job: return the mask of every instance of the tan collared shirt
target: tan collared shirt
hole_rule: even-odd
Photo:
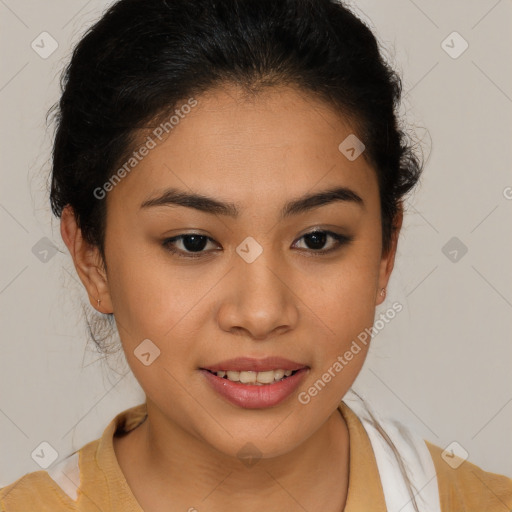
[[[137,427],[146,417],[146,403],[122,411],[110,422],[100,438],[85,445],[75,454],[76,468],[67,465],[63,475],[56,482],[47,471],[41,470],[26,474],[11,484],[0,489],[0,512],[143,512],[126,481],[116,458],[113,445],[114,432],[127,432]],[[456,470],[451,467],[441,458],[442,448],[425,441],[433,459],[437,474],[442,512],[507,512],[512,510],[512,479],[485,471],[467,461],[463,462]],[[350,468],[347,500],[344,512],[386,512],[384,496],[374,453],[366,431],[356,415],[345,403],[341,402],[339,408],[348,426],[350,447]]]

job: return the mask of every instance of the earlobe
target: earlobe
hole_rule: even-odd
[[[377,306],[383,303],[386,297],[386,288],[384,287],[382,287],[378,289],[376,294],[375,305]]]
[[[113,313],[108,283],[103,260],[98,247],[90,243],[83,238],[81,230],[77,223],[75,215],[71,206],[67,205],[62,211],[60,228],[62,238],[68,249],[73,260],[75,268],[80,279],[87,291],[91,305],[100,312],[105,313]]]

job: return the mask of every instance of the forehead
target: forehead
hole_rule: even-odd
[[[340,149],[340,144],[349,137],[356,136],[352,123],[329,105],[302,91],[290,87],[269,88],[253,96],[248,96],[232,85],[212,90],[195,98],[197,104],[192,108],[184,109],[179,117],[175,116],[172,127],[167,126],[168,136],[159,141],[152,131],[148,133],[156,144],[107,196],[111,203],[119,200],[144,202],[152,192],[161,191],[168,187],[175,187],[249,204],[256,198],[282,202],[282,195],[297,196],[312,189],[335,185],[341,185],[356,189],[359,195],[368,197],[378,192],[375,172],[362,155],[354,160],[349,159]],[[147,140],[148,132],[140,136],[141,143]]]

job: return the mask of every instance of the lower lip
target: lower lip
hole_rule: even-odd
[[[304,368],[299,370],[294,374],[280,381],[270,384],[258,385],[244,384],[237,382],[233,382],[229,380],[218,376],[206,370],[200,370],[206,378],[211,387],[231,403],[242,408],[252,409],[273,407],[279,404],[288,398],[297,388],[309,369]]]

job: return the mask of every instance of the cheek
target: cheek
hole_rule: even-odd
[[[217,295],[208,292],[214,289],[221,276],[213,271],[194,271],[181,269],[172,264],[165,254],[156,249],[126,252],[119,246],[110,256],[109,282],[116,321],[126,358],[136,378],[147,394],[156,400],[161,391],[165,396],[169,389],[181,388],[178,383],[186,382],[191,373],[197,369],[198,355],[202,353],[202,343],[207,340],[212,324],[212,302]],[[149,350],[151,361],[154,353],[158,355],[149,366],[145,366],[139,356]],[[142,342],[148,346],[148,350],[143,350]]]
[[[158,343],[173,336],[185,324],[189,325],[194,318],[194,310],[207,283],[202,281],[200,286],[196,286],[192,283],[183,281],[173,272],[171,267],[163,268],[153,265],[142,259],[124,259],[109,278],[112,299],[116,320],[121,324],[120,328],[125,331],[124,342],[135,343],[147,338],[152,338]]]
[[[309,408],[312,415],[321,415],[324,410],[335,407],[351,386],[360,372],[366,358],[371,341],[370,330],[373,323],[375,310],[374,301],[375,294],[374,281],[369,270],[365,278],[358,272],[344,274],[324,285],[322,293],[317,295],[313,301],[317,303],[314,307],[319,313],[321,327],[314,336],[315,349],[312,353],[312,372],[301,388],[297,397],[299,403]]]
[[[363,364],[368,351],[371,338],[369,333],[374,321],[376,285],[379,273],[380,253],[380,244],[375,244],[371,236],[355,241],[351,251],[347,251],[346,258],[342,258],[339,263],[327,271],[324,277],[316,280],[309,278],[304,284],[304,290],[309,290],[311,308],[320,317],[323,335],[316,337],[319,349],[315,351],[316,365],[315,374],[311,376],[309,385],[320,378],[322,382],[330,382],[325,386],[331,391],[321,392],[327,400],[329,395],[334,401],[348,389],[357,376]]]
[[[375,296],[379,273],[379,265],[380,261],[379,252],[373,243],[361,239],[353,242],[354,246],[347,250],[346,254],[337,263],[325,268],[322,273],[317,273],[308,277],[302,286],[316,312],[322,317],[338,338],[356,335],[362,330],[372,324],[375,311]]]
[[[191,282],[191,274],[177,268],[161,246],[153,241],[149,242],[139,227],[137,230],[137,219],[120,218],[120,213],[113,208],[112,218],[108,220],[112,229],[106,231],[105,250],[108,266],[108,276],[109,288],[116,320],[120,322],[120,328],[126,330],[126,337],[133,338],[133,342],[152,337],[159,338],[183,317],[192,305],[191,303],[198,293],[197,282]]]
[[[330,369],[338,375],[344,375],[336,380],[338,384],[342,385],[340,381],[355,379],[364,361],[369,346],[370,338],[367,332],[373,324],[375,308],[372,300],[374,296],[372,282],[363,282],[359,279],[347,280],[334,286],[332,291],[324,296],[322,305],[318,308],[323,321],[328,328],[323,330],[328,335],[316,337],[318,342],[317,363],[317,373],[323,373]],[[341,355],[343,368],[332,368]]]

